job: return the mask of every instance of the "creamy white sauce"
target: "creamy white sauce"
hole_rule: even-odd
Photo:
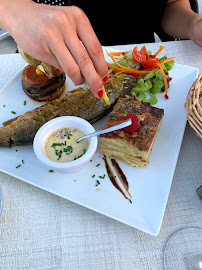
[[[45,153],[48,158],[53,161],[58,162],[69,162],[77,159],[81,157],[87,150],[89,146],[89,142],[88,139],[81,140],[79,143],[75,143],[77,139],[86,135],[83,131],[75,127],[65,127],[58,129],[50,134],[45,143]]]

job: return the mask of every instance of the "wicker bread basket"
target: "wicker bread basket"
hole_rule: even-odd
[[[200,74],[190,89],[186,100],[185,107],[187,114],[187,119],[190,125],[195,131],[198,137],[202,140],[202,74]]]

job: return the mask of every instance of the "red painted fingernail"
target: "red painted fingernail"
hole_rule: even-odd
[[[107,82],[109,78],[108,75],[105,75],[103,78],[103,82],[106,83]]]
[[[100,91],[99,89],[97,93],[100,98],[103,97],[104,93],[104,92],[101,88]]]

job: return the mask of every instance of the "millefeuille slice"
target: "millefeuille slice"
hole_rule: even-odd
[[[157,134],[161,125],[162,119],[164,114],[164,110],[152,106],[148,103],[142,103],[136,98],[127,97],[123,98],[119,98],[110,115],[110,117],[106,124],[103,128],[107,128],[122,122],[127,115],[135,113],[137,115],[139,122],[137,130],[130,134],[123,130],[123,129],[108,133],[100,135],[100,149],[103,154],[107,156],[124,162],[132,166],[144,166],[148,164],[148,156],[151,150]]]

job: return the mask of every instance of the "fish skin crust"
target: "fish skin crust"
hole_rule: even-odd
[[[105,90],[108,96],[110,101],[110,105],[106,104],[103,98],[99,99],[94,96],[91,92],[88,86],[83,88],[79,88],[74,90],[69,94],[67,93],[64,97],[56,99],[47,103],[16,118],[4,122],[4,127],[0,127],[0,147],[10,147],[14,145],[25,145],[32,144],[35,135],[41,126],[50,120],[57,117],[64,116],[75,116],[80,117],[92,123],[98,120],[111,111],[113,106],[116,102],[119,97],[130,93],[131,88],[136,84],[136,80],[133,76],[127,75],[112,77],[105,85]]]

